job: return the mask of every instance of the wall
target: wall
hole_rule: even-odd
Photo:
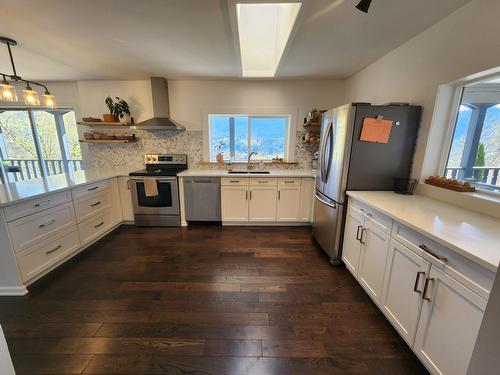
[[[421,129],[414,162],[413,176],[419,177],[423,174],[428,175],[437,170],[437,159],[440,154],[442,142],[429,143],[427,154],[430,158],[425,167],[424,161],[436,96],[440,84],[450,82],[477,72],[483,71],[500,65],[500,52],[498,35],[500,35],[500,2],[496,0],[474,0],[443,19],[428,29],[386,55],[347,80],[346,85],[346,95],[349,101],[366,101],[378,104],[394,101],[410,102],[424,106]],[[447,120],[437,117],[433,126],[433,136],[447,126]]]
[[[0,374],[7,375],[15,375],[15,372],[7,345],[1,326],[0,327]]]

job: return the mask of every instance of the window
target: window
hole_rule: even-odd
[[[477,83],[463,88],[462,95],[459,105],[453,134],[444,173],[445,176],[469,181],[477,187],[490,190],[500,191],[500,79]]]
[[[2,182],[11,182],[59,174],[72,170],[82,170],[82,160],[74,112],[68,109],[49,110],[17,109],[4,108],[0,110],[0,157],[3,167]]]
[[[287,142],[290,120],[290,116],[275,116],[223,115],[209,115],[209,133],[210,161],[215,161],[217,153],[221,152],[224,156],[224,160],[239,161],[247,161],[249,152],[256,152],[255,160],[272,160],[273,158],[286,159],[288,148]]]

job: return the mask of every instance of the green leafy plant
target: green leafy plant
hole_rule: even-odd
[[[113,115],[120,117],[118,118],[122,118],[126,115],[130,115],[130,111],[128,103],[124,100],[118,97],[115,97],[117,101],[116,102],[109,96],[105,99],[105,103],[108,108],[110,114]]]
[[[226,144],[222,141],[221,141],[216,145],[215,149],[216,147],[216,153],[219,154],[223,154],[222,147]]]

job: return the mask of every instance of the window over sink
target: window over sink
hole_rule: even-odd
[[[222,153],[225,161],[246,162],[249,153],[254,152],[258,153],[252,159],[257,160],[288,159],[290,142],[289,140],[291,116],[287,115],[247,115],[211,114],[208,116],[209,146],[209,157],[211,162],[216,161],[216,157],[219,152]]]

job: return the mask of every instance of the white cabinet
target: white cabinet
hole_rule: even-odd
[[[299,216],[300,212],[301,189],[300,184],[292,184],[288,185],[284,184],[279,184],[278,188],[277,213],[277,221],[297,221],[301,219]]]
[[[221,207],[222,217],[223,221],[248,221],[248,186],[232,185],[227,186],[221,186]]]
[[[412,347],[414,341],[423,300],[422,298],[423,286],[430,270],[430,263],[406,247],[395,240],[391,240],[386,266],[383,292],[381,306],[383,312],[406,342]]]
[[[414,348],[415,352],[432,373],[456,375],[466,374],[469,363],[486,306],[486,301],[451,277],[440,270],[432,266],[424,288],[423,295],[424,302],[422,308]]]
[[[249,197],[248,220],[251,221],[262,222],[267,221],[272,222],[276,220],[276,197],[277,193],[276,186],[249,186]]]
[[[314,197],[314,184],[315,180],[312,178],[302,178],[301,180],[300,197],[299,220],[303,222],[312,222],[312,212]]]
[[[125,221],[131,222],[134,221],[134,216],[132,198],[129,179],[128,177],[118,177],[118,186],[120,201],[120,203],[123,219]]]
[[[362,216],[350,208],[347,213],[345,226],[342,259],[350,272],[356,277],[358,276],[358,268],[361,250],[360,234],[363,227],[364,220]]]
[[[385,273],[385,267],[389,245],[390,236],[378,228],[376,224],[370,219],[365,219],[365,224],[360,233],[361,250],[358,273],[358,278],[360,283],[370,296],[377,304],[380,303],[384,277]]]

